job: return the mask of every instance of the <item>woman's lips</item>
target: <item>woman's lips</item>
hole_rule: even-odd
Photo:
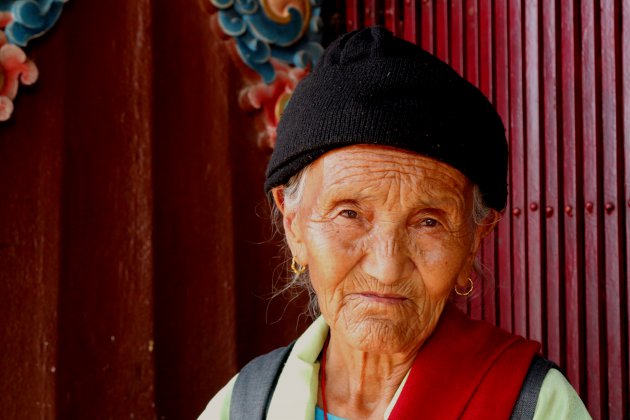
[[[399,304],[408,299],[404,296],[396,294],[386,294],[371,292],[363,292],[361,293],[357,293],[361,296],[373,302],[383,303],[388,304]]]

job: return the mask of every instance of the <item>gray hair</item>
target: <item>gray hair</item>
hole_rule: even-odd
[[[303,292],[307,292],[309,299],[307,312],[311,317],[316,318],[320,313],[317,296],[312,286],[308,268],[301,274],[291,273],[291,279],[280,287],[276,287],[273,297],[289,292],[295,297],[299,295]],[[310,164],[289,179],[289,180],[284,186],[284,198],[285,207],[296,207],[302,199],[306,175],[310,168]],[[479,187],[475,184],[473,190],[473,200],[472,219],[475,225],[480,226],[487,223],[486,219],[491,213],[493,209],[486,205]],[[282,214],[276,206],[270,191],[269,196],[269,201],[272,208],[271,215],[276,234],[283,232],[283,218]],[[479,260],[476,258],[473,264],[473,269],[476,275],[484,281],[489,279],[492,276]],[[290,256],[290,251],[286,245],[286,238],[285,240],[285,250]]]

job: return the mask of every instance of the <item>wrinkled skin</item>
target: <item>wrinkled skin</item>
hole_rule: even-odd
[[[330,355],[331,374],[339,376],[337,384],[331,383],[331,408],[337,400],[335,415],[380,417],[423,342],[430,336],[455,285],[463,290],[467,288],[474,258],[482,238],[492,227],[493,223],[477,226],[472,219],[473,185],[462,173],[441,162],[399,149],[363,145],[337,149],[322,156],[310,167],[306,175],[302,200],[295,208],[284,208],[281,187],[273,191],[276,202],[283,213],[284,226],[290,248],[299,263],[308,266],[310,277],[318,298],[321,312],[331,329]]]

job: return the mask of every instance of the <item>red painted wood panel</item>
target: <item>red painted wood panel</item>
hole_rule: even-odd
[[[561,271],[561,252],[560,243],[561,239],[560,222],[562,215],[559,178],[562,172],[559,157],[560,143],[558,137],[558,114],[557,105],[559,101],[557,76],[560,70],[557,63],[558,47],[558,31],[556,27],[557,11],[555,2],[541,2],[542,12],[542,44],[543,48],[542,79],[542,133],[544,137],[544,171],[545,175],[544,206],[540,205],[541,216],[545,218],[544,238],[538,239],[546,244],[544,257],[546,265],[546,271],[542,274],[546,280],[543,286],[546,293],[546,334],[545,338],[546,350],[548,357],[560,364],[564,363],[563,342],[564,331],[561,312],[562,306],[561,294],[563,277]],[[541,304],[545,304],[541,298]]]
[[[449,49],[450,53],[450,57],[449,64],[462,75],[464,71],[464,26],[463,5],[461,1],[457,1],[455,2],[451,2],[450,33],[450,45]]]
[[[522,4],[520,0],[508,1],[509,65],[509,84],[510,110],[509,137],[512,205],[511,211],[512,223],[512,260],[513,308],[514,332],[520,335],[527,336],[527,327],[528,323],[527,310],[527,239],[526,222],[527,218],[526,189],[526,167],[525,122],[523,118],[525,110],[524,96],[523,57],[523,16]]]
[[[449,62],[449,15],[448,0],[437,0],[435,6],[435,42],[436,46],[435,51],[435,55],[445,62]]]
[[[543,185],[542,170],[544,166],[544,157],[542,153],[544,146],[544,140],[541,135],[540,125],[539,46],[539,9],[537,1],[525,1],[524,6],[524,69],[525,133],[526,163],[525,167],[526,177],[526,200],[523,212],[526,216],[527,248],[527,302],[528,336],[537,341],[543,342],[542,286],[543,258],[544,244],[542,236],[543,228],[541,214],[541,189]]]
[[[508,47],[509,43],[508,30],[508,19],[507,0],[497,0],[494,4],[494,25],[495,29],[494,44],[494,79],[495,83],[494,92],[494,104],[504,123],[505,127],[509,127],[511,115],[509,109],[510,104],[509,95],[509,62]],[[498,250],[497,261],[497,284],[499,296],[499,314],[498,325],[512,332],[513,326],[512,287],[512,240],[511,221],[512,195],[510,194],[507,202],[506,211],[502,213],[501,219],[497,227],[497,246]],[[508,185],[512,186],[511,173],[508,173]]]
[[[578,392],[583,395],[586,377],[584,370],[585,355],[584,342],[584,310],[583,233],[582,192],[582,171],[581,126],[579,116],[578,90],[579,78],[579,26],[576,22],[577,11],[572,0],[563,0],[561,4],[560,18],[561,42],[561,74],[562,146],[563,212],[564,242],[564,265],[563,269],[565,293],[566,351],[566,373],[569,379]]]
[[[153,347],[153,251],[152,247],[153,203],[151,162],[152,152],[152,127],[151,94],[152,80],[151,9],[148,1],[127,2],[119,0],[100,8],[98,3],[76,3],[75,8],[65,12],[60,24],[66,25],[68,47],[63,56],[68,84],[64,93],[63,158],[60,257],[58,313],[57,414],[58,418],[149,418],[155,415],[155,369]],[[116,45],[117,54],[106,54],[94,45]],[[126,57],[124,67],[119,57]],[[134,401],[133,407],[123,401]]]
[[[619,54],[618,39],[615,35],[615,25],[620,15],[619,4],[611,0],[602,0],[599,7],[600,37],[599,44],[601,72],[601,109],[598,113],[601,117],[601,136],[603,151],[603,202],[604,248],[605,298],[605,329],[606,339],[604,348],[606,365],[603,369],[607,373],[608,401],[602,401],[602,405],[607,405],[607,415],[611,418],[622,418],[625,404],[623,393],[625,370],[616,367],[622,367],[629,348],[624,336],[623,332],[623,289],[622,285],[623,271],[623,259],[618,258],[622,253],[623,241],[621,203],[623,178],[619,177],[617,173],[622,152],[617,123],[618,91],[618,77],[622,77],[623,73],[617,74],[618,69],[622,71],[617,64]]]
[[[479,62],[479,48],[478,43],[479,39],[478,28],[478,13],[477,0],[466,0],[464,5],[465,9],[464,34],[464,42],[465,46],[464,50],[465,60],[464,77],[476,86],[479,87],[479,70],[478,66]]]
[[[60,256],[60,242],[62,233],[60,208],[63,153],[64,93],[66,86],[66,64],[57,57],[65,46],[66,27],[61,27],[44,42],[36,45],[31,52],[38,66],[48,71],[39,78],[50,84],[50,88],[30,90],[21,88],[15,110],[10,120],[0,125],[0,244],[0,373],[0,419],[55,419],[57,404],[57,332]],[[38,116],[38,124],[33,124],[34,115]]]
[[[402,10],[398,0],[385,0],[385,11],[384,9],[385,26],[397,36],[402,36],[404,32],[401,17],[404,11]]]
[[[360,17],[363,12],[362,11],[358,2],[360,0],[350,0],[346,2],[346,28],[348,32],[355,30],[362,26],[362,22]]]
[[[434,30],[434,1],[421,1],[420,4],[421,36],[419,43],[426,51],[433,52],[435,43]]]
[[[147,1],[69,2],[56,28],[27,49],[41,71],[37,85],[21,91],[12,120],[0,125],[0,281],[0,419],[49,418],[196,418],[209,399],[236,370],[233,285],[231,179],[232,175],[227,136],[230,88],[234,73],[224,67],[230,60],[222,42],[212,34],[205,11],[193,8],[152,7]],[[167,33],[154,21],[154,13],[177,27]],[[285,330],[295,332],[294,322]]]
[[[588,374],[586,397],[593,416],[600,418],[606,418],[605,355],[605,351],[600,344],[603,337],[602,298],[601,294],[604,284],[604,275],[602,261],[602,238],[603,234],[601,223],[602,206],[600,201],[601,187],[601,140],[597,134],[600,129],[597,86],[598,78],[596,63],[596,51],[600,49],[596,42],[596,3],[592,0],[584,0],[581,4],[580,18],[581,32],[581,98],[584,169],[583,174],[584,203],[579,210],[584,211],[585,293],[586,327],[586,367]]]
[[[405,1],[403,21],[404,35],[446,61],[490,97],[506,126],[510,146],[509,203],[493,235],[483,241],[480,258],[494,279],[494,288],[484,284],[475,297],[457,303],[476,317],[487,319],[509,330],[542,341],[544,354],[559,363],[595,418],[621,418],[628,417],[630,364],[628,358],[630,279],[630,76],[630,4],[619,0],[554,1],[490,0],[434,0],[419,2]]]
[[[194,7],[183,7],[175,14],[169,4],[157,2],[153,6],[154,49],[153,162],[154,219],[153,236],[155,263],[154,275],[155,321],[156,413],[158,419],[194,419],[199,415],[212,395],[226,383],[239,368],[237,306],[251,295],[251,290],[236,297],[237,286],[245,282],[236,279],[235,249],[236,235],[233,219],[244,225],[251,219],[258,220],[253,209],[235,204],[233,185],[247,185],[236,180],[230,159],[234,143],[239,142],[242,164],[240,173],[265,165],[261,161],[258,166],[244,160],[249,151],[260,152],[255,146],[255,136],[248,136],[249,148],[240,143],[245,136],[242,128],[252,124],[235,121],[233,115],[239,113],[232,85],[240,79],[224,42],[208,29],[208,16]],[[260,354],[266,350],[252,331],[266,332],[264,328],[248,329],[250,339],[247,348]],[[258,265],[258,273],[265,273],[266,267]],[[160,30],[167,26],[173,26],[169,31]],[[287,330],[291,331],[295,328],[293,323]],[[262,254],[262,247],[254,255]]]
[[[404,4],[403,13],[403,38],[411,42],[418,42],[420,33],[419,28],[419,13],[416,2],[411,0],[405,0]]]
[[[620,100],[622,112],[621,121],[621,126],[623,142],[623,155],[625,179],[623,193],[623,197],[620,210],[623,208],[625,212],[625,246],[626,250],[625,271],[625,281],[626,293],[625,297],[626,309],[625,317],[626,327],[626,332],[625,336],[627,345],[626,349],[630,347],[630,226],[630,114],[630,77],[627,76],[628,69],[630,69],[630,2],[621,2],[621,35],[619,44],[620,58],[620,67],[619,69],[621,85],[621,100]],[[630,403],[628,395],[630,387],[630,360],[628,360],[628,351],[625,351],[625,389],[626,393],[625,400],[625,409],[626,413],[630,412]]]
[[[377,17],[377,13],[382,11],[382,7],[379,8],[377,0],[364,0],[364,26],[372,26],[378,24]]]

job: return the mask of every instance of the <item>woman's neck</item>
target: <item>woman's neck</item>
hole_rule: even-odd
[[[370,353],[355,349],[332,335],[326,353],[326,381],[325,394],[328,411],[340,417],[349,418],[382,419],[388,406],[401,383],[414,362],[416,350],[407,353],[387,354]],[[321,386],[318,403],[322,408]]]

